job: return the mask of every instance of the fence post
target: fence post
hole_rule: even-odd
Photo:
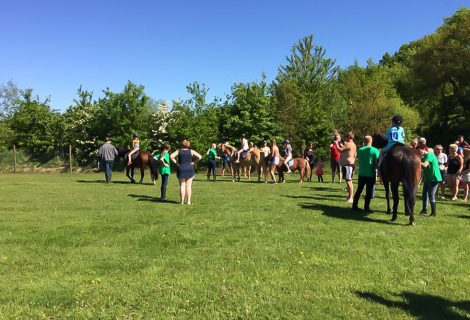
[[[73,146],[69,145],[69,173],[72,173],[72,147]]]
[[[13,151],[14,165],[13,172],[16,173],[17,164],[16,151],[16,146],[14,143],[13,147]]]

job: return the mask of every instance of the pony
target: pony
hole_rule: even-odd
[[[245,158],[240,157],[240,162],[236,164],[234,154],[239,151],[234,147],[227,144],[219,144],[219,150],[224,153],[231,157],[230,164],[233,168],[233,172],[232,181],[240,181],[240,172],[242,168],[248,168],[248,179],[251,180],[251,166],[255,167],[258,177],[258,182],[261,182],[261,173],[264,177],[264,182],[267,183],[268,169],[267,160],[262,151],[258,148],[253,148],[248,151]]]
[[[152,182],[155,186],[158,178],[158,173],[157,166],[154,159],[149,152],[143,150],[139,150],[139,152],[133,155],[132,163],[128,166],[128,153],[131,151],[126,147],[122,147],[118,149],[118,156],[123,157],[124,161],[124,165],[126,169],[126,175],[132,183],[136,182],[134,178],[134,168],[140,168],[141,176],[139,183],[142,183],[144,177],[145,169],[146,165],[148,164],[150,170]]]
[[[399,202],[399,185],[402,184],[405,206],[405,215],[409,215],[409,225],[414,225],[414,208],[416,200],[416,195],[421,177],[421,158],[418,152],[413,148],[408,147],[402,144],[395,144],[387,153],[381,163],[379,170],[380,176],[385,189],[387,204],[387,214],[393,213],[391,221],[397,220],[397,213]],[[373,135],[373,140],[372,145],[377,148],[382,148],[386,146],[388,142],[387,138],[382,134],[378,132]],[[393,199],[393,212],[390,207],[390,186]]]
[[[292,161],[292,165],[290,167],[292,172],[293,172],[297,170],[299,171],[300,177],[299,183],[303,183],[305,178],[306,177],[310,177],[311,175],[311,169],[309,163],[306,159],[302,158],[294,158],[290,161]],[[280,184],[285,182],[284,172],[287,171],[286,167],[284,164],[285,159],[281,158],[278,165],[277,166],[277,170]]]

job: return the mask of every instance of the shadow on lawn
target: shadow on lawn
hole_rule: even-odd
[[[350,208],[347,208],[322,204],[299,204],[302,209],[318,210],[322,210],[322,215],[335,218],[365,222],[370,222],[382,224],[393,225],[404,225],[396,222],[391,222],[387,220],[377,219],[372,218],[367,215],[361,211],[354,211]]]
[[[157,197],[154,197],[146,195],[128,194],[128,197],[137,198],[137,201],[144,201],[155,202],[173,204],[179,204],[179,202],[174,200],[170,200],[160,201],[161,200]]]
[[[468,316],[470,313],[470,301],[460,301],[454,302],[438,296],[423,294],[418,294],[406,291],[397,296],[398,300],[391,300],[378,295],[374,293],[356,291],[355,294],[361,298],[373,302],[378,303],[390,308],[399,308],[408,313],[417,319],[426,320],[454,319],[458,320],[469,319]],[[456,312],[458,308],[463,313],[467,313],[467,317],[461,314]]]
[[[77,180],[77,182],[82,183],[90,183],[101,184],[105,184],[104,178],[103,180]],[[129,181],[113,181],[109,184],[133,184]],[[135,185],[153,185],[153,183],[144,183],[140,184],[136,182]]]

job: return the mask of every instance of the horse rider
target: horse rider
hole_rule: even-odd
[[[133,133],[132,136],[132,150],[129,152],[128,157],[128,166],[131,165],[132,161],[132,160],[131,156],[135,153],[137,153],[140,149],[140,141],[139,137],[137,133]]]
[[[405,132],[401,126],[403,119],[401,115],[395,115],[392,119],[392,126],[387,130],[386,137],[388,141],[387,145],[383,148],[381,154],[378,167],[380,168],[383,160],[391,149],[395,144],[404,144]]]
[[[291,174],[291,171],[288,163],[289,163],[290,160],[292,160],[292,148],[288,139],[286,139],[284,140],[285,152],[285,156],[284,165],[286,166],[287,170],[286,174]]]
[[[246,155],[246,154],[249,150],[250,149],[248,141],[246,138],[245,134],[242,134],[240,138],[240,149],[238,153],[237,151],[237,158],[235,162],[235,163],[239,163],[240,161],[240,157],[242,154],[243,152],[243,159]]]

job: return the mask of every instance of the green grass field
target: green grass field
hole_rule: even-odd
[[[367,216],[351,211],[345,201],[344,184],[295,183],[293,175],[286,184],[274,185],[241,182],[233,183],[227,178],[215,183],[205,181],[201,173],[193,186],[193,206],[179,206],[176,176],[170,176],[169,203],[156,202],[159,188],[149,185],[130,185],[122,174],[116,172],[113,185],[105,185],[101,174],[7,174],[0,177],[0,319],[320,319],[469,319],[470,312],[470,204],[439,202],[437,218],[416,216],[416,226],[406,226],[408,219],[401,213],[397,223],[388,223],[382,186],[371,204],[376,212]],[[419,201],[415,211],[422,209]]]

